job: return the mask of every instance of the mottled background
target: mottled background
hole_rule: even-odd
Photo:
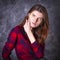
[[[50,24],[49,29],[49,33],[47,38],[45,42],[46,43],[45,52],[45,57],[49,60],[60,60],[60,43],[59,45],[60,41],[59,43],[60,36],[59,38],[60,33],[59,35],[60,31],[60,15],[59,17],[60,13],[60,0],[0,0],[0,60],[2,60],[2,54],[1,56],[2,49],[4,45],[7,40],[8,35],[11,29],[20,23],[21,23],[21,22],[26,14],[27,14],[28,11],[31,7],[32,6],[37,3],[40,3],[45,6],[48,12],[49,18],[49,26]],[[11,56],[12,60],[17,60],[16,53],[15,55],[15,50],[13,50]]]

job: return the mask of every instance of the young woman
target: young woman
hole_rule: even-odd
[[[27,15],[24,19],[20,25],[18,25],[12,29],[10,33],[7,41],[3,49],[2,54],[4,60],[11,60],[10,56],[11,52],[13,49],[14,48],[15,48],[16,54],[18,58],[18,60],[39,60],[44,57],[44,51],[45,45],[45,41],[47,37],[49,26],[48,15],[47,11],[45,7],[39,4],[34,5],[32,8],[31,8],[27,14]]]

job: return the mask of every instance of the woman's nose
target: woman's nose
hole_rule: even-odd
[[[36,23],[38,19],[37,17],[34,21],[34,23]]]

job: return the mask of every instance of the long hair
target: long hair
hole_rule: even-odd
[[[47,37],[48,32],[49,28],[49,27],[48,14],[46,8],[43,6],[39,4],[34,5],[28,12],[27,15],[24,19],[20,25],[24,26],[23,25],[25,24],[26,20],[27,18],[28,20],[28,14],[34,11],[35,10],[36,10],[43,14],[44,16],[44,17],[41,23],[37,28],[33,28],[32,31],[37,41],[41,44],[43,44]]]

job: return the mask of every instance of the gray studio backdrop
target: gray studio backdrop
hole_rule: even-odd
[[[19,24],[20,23],[21,23],[24,17],[24,15],[25,17],[28,11],[31,7],[32,6],[37,3],[40,3],[45,6],[48,12],[49,18],[49,26],[50,24],[49,29],[49,33],[47,38],[45,42],[46,43],[45,52],[45,56],[47,59],[48,60],[60,60],[60,48],[59,50],[60,46],[59,41],[60,25],[59,27],[60,23],[59,24],[60,20],[59,22],[60,17],[59,14],[60,16],[60,8],[59,10],[60,6],[59,2],[60,2],[59,0],[0,0],[0,60],[2,60],[2,57],[1,52],[2,54],[2,49],[4,45],[7,40],[8,35],[12,28]],[[11,56],[12,60],[17,60],[16,53],[15,55],[15,50],[13,50]]]

